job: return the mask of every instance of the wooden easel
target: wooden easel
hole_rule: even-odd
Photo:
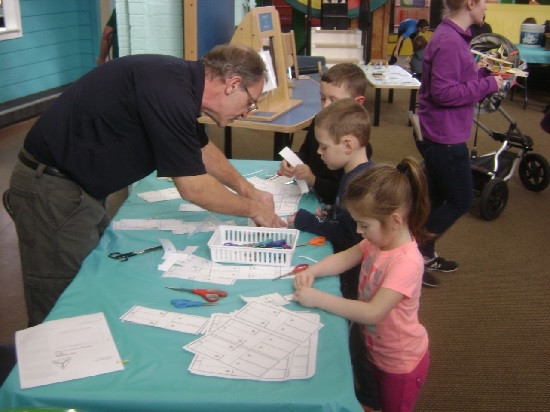
[[[255,8],[246,14],[232,37],[231,44],[247,46],[257,51],[269,50],[273,64],[277,84],[276,88],[268,92],[258,102],[259,110],[248,114],[249,119],[264,121],[271,121],[301,104],[302,100],[294,100],[290,98],[288,80],[286,74],[285,56],[278,13],[274,6]]]

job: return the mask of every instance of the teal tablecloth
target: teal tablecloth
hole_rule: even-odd
[[[0,391],[0,408],[27,407],[49,407],[76,408],[83,411],[184,411],[202,412],[336,411],[362,411],[354,395],[347,339],[347,323],[344,319],[320,311],[324,327],[320,330],[316,373],[311,379],[280,382],[264,382],[248,380],[234,380],[194,375],[187,370],[193,355],[181,348],[199,336],[121,322],[118,318],[134,305],[176,311],[170,304],[175,292],[165,289],[166,285],[196,286],[215,285],[162,277],[156,266],[161,262],[161,251],[135,256],[125,263],[107,258],[109,252],[138,250],[158,244],[158,238],[169,238],[179,250],[188,245],[200,245],[197,254],[210,258],[207,242],[212,233],[195,234],[189,240],[187,235],[176,235],[163,231],[115,231],[108,229],[95,250],[89,255],[77,277],[62,296],[47,319],[51,320],[99,312],[104,312],[121,357],[128,360],[123,371],[24,390],[20,388],[18,367],[14,369]],[[138,184],[115,218],[182,218],[182,213],[177,211],[181,200],[147,203],[137,197],[137,193],[171,187],[172,183],[150,176]],[[230,286],[222,286],[230,293],[218,306],[187,309],[188,313],[206,316],[216,311],[228,313],[243,306],[239,294],[255,296],[273,292],[292,293],[292,279],[280,281],[262,280],[240,280]],[[232,161],[243,174],[263,169],[259,176],[276,173],[278,161]],[[309,262],[298,255],[319,259],[333,251],[328,244],[322,247],[307,246],[299,249],[294,256],[294,264]],[[339,293],[337,276],[316,281],[318,287],[335,294]],[[317,207],[313,195],[306,195],[300,205],[310,209]],[[207,213],[184,214],[191,221],[201,220]],[[309,240],[313,235],[301,232],[299,241]],[[305,310],[295,303],[286,306],[292,310]],[[238,219],[242,225],[245,219]]]
[[[536,46],[538,47],[527,46],[519,44],[515,45],[519,52],[520,57],[529,64],[550,64],[550,50],[546,50],[542,47]]]

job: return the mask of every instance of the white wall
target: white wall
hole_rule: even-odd
[[[183,11],[182,0],[116,0],[117,14],[117,30],[119,42],[120,56],[148,53],[166,54],[178,57],[183,57]],[[254,8],[255,0],[218,0],[222,1],[235,1],[235,27],[239,24],[249,7]]]
[[[117,30],[119,42],[120,56],[149,53],[172,55],[178,57],[183,57],[183,25],[182,0],[116,0],[117,14]]]

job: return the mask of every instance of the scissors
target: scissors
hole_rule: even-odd
[[[166,286],[166,288],[174,290],[183,291],[189,292],[200,296],[207,301],[211,303],[216,302],[222,297],[226,297],[228,294],[226,291],[218,289],[196,289],[182,288],[170,286]]]
[[[110,258],[124,262],[128,260],[128,258],[149,252],[158,250],[163,249],[163,245],[161,245],[153,247],[134,252],[123,253],[117,252],[113,252],[108,255]]]
[[[323,236],[317,236],[319,237],[315,237],[308,241],[304,243],[298,244],[296,247],[304,246],[309,245],[317,246],[321,246],[325,244],[326,238]]]
[[[307,264],[299,264],[291,271],[289,272],[274,278],[271,280],[276,280],[290,276],[294,275],[307,269],[311,265]]]
[[[207,306],[218,305],[215,303],[206,303],[199,301],[195,301],[184,299],[174,299],[170,301],[172,305],[177,308],[183,308],[194,307]]]

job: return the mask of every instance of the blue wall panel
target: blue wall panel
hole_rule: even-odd
[[[235,30],[234,20],[235,12],[235,2],[212,0],[202,0],[197,3],[197,28],[198,36],[197,52],[198,58],[201,58],[204,54],[217,45],[229,43]],[[211,29],[215,26],[215,30]]]
[[[20,0],[23,37],[15,39],[0,41],[0,103],[71,83],[95,67],[101,33],[99,10],[99,2],[94,0],[46,1],[42,0]]]

